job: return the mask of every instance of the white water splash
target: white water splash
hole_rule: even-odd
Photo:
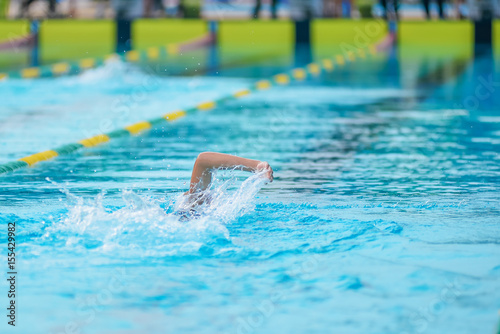
[[[126,206],[116,209],[108,209],[103,203],[106,193],[102,193],[91,199],[85,199],[70,193],[66,188],[49,180],[59,188],[66,195],[68,212],[48,227],[42,237],[43,243],[61,247],[68,251],[81,251],[118,252],[122,256],[164,256],[197,252],[202,246],[210,247],[214,245],[230,243],[231,239],[226,225],[253,209],[255,196],[267,181],[261,173],[252,175],[239,186],[233,172],[228,180],[215,177],[212,186],[203,193],[212,200],[195,208],[190,204],[191,213],[185,213],[187,197],[180,194],[159,198],[137,194],[130,190],[122,190],[122,199]]]
[[[85,84],[98,83],[104,80],[118,83],[122,81],[126,82],[131,81],[133,82],[139,79],[143,79],[148,75],[141,71],[138,67],[124,61],[119,58],[110,58],[104,62],[104,65],[99,67],[87,70],[77,76],[67,78],[68,82],[76,84]]]
[[[186,211],[195,210],[200,217],[210,217],[223,222],[231,221],[248,212],[254,208],[253,200],[258,192],[269,180],[264,177],[265,171],[254,174],[247,179],[234,191],[228,190],[232,187],[235,187],[237,179],[234,175],[234,171],[231,171],[229,179],[218,178],[217,174],[213,174],[213,181],[208,189],[200,193],[195,194],[196,199],[204,204],[198,205],[193,203],[193,198],[182,195],[178,197],[175,207],[176,211]]]

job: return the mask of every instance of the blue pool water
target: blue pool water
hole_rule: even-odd
[[[124,139],[1,176],[0,208],[2,259],[6,257],[7,222],[17,223],[18,291],[18,323],[15,331],[2,320],[0,332],[35,333],[493,333],[497,327],[500,304],[500,123],[497,86],[486,99],[475,96],[476,87],[495,74],[488,59],[456,66],[449,62],[421,66],[419,72],[393,59],[375,64],[353,65],[329,75],[253,94],[206,112],[200,112],[138,137]],[[77,77],[23,81],[12,80],[0,83],[0,163],[78,140],[234,92],[253,83],[255,70],[249,67],[247,77],[235,76],[229,71],[213,77],[164,77],[148,74],[123,63],[112,63]],[[242,172],[220,171],[211,190],[216,202],[198,217],[187,221],[174,213],[188,184],[192,166],[199,151],[221,151],[270,162],[276,171],[272,185]],[[0,300],[5,313],[7,282],[2,279]]]

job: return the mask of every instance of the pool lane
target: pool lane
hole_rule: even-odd
[[[18,220],[24,255],[21,269],[28,275],[21,286],[26,309],[24,326],[36,322],[40,333],[60,330],[74,320],[84,332],[103,333],[111,331],[160,332],[167,327],[177,333],[198,331],[201,327],[206,333],[235,332],[247,325],[258,333],[297,332],[324,332],[334,327],[340,332],[373,332],[395,333],[418,331],[425,319],[428,333],[490,331],[497,322],[498,292],[498,143],[498,119],[487,105],[466,115],[461,108],[451,109],[475,83],[467,73],[441,86],[423,91],[404,87],[395,72],[365,72],[364,76],[350,74],[352,66],[335,75],[321,77],[248,96],[196,117],[180,120],[176,127],[160,127],[138,138],[128,138],[67,156],[54,163],[3,175],[1,220]],[[194,158],[202,150],[223,151],[269,161],[276,170],[276,182],[263,188],[254,201],[257,207],[233,219],[218,212],[214,223],[174,225],[162,209],[187,187]],[[92,309],[86,302],[107,297],[101,294],[113,278],[123,279],[125,289],[116,291],[88,323],[87,316]],[[261,319],[261,305],[275,307],[257,324],[251,319]],[[71,192],[76,198],[60,193],[62,187]],[[233,81],[219,83],[232,90]],[[440,299],[443,291],[456,297]],[[58,285],[50,284],[57,277]]]
[[[240,98],[249,94],[254,91],[264,90],[277,85],[286,85],[295,80],[299,81],[304,80],[308,77],[315,77],[321,75],[321,73],[328,73],[334,71],[337,66],[344,67],[346,62],[354,62],[358,58],[363,60],[370,55],[376,55],[377,49],[375,45],[372,45],[365,49],[358,49],[357,53],[351,52],[345,56],[340,54],[335,56],[330,59],[324,59],[320,62],[308,64],[302,68],[298,67],[287,73],[280,73],[275,75],[269,80],[261,80],[245,89],[239,90],[215,100],[204,101],[194,107],[178,110],[165,114],[160,117],[128,125],[122,129],[118,129],[108,133],[99,133],[90,137],[83,139],[76,143],[67,144],[63,146],[50,150],[40,152],[21,158],[16,161],[9,162],[0,166],[0,173],[5,173],[14,171],[23,168],[35,165],[39,162],[51,159],[61,155],[70,154],[80,149],[92,147],[106,143],[112,139],[119,138],[131,135],[137,135],[163,123],[173,121],[195,111],[204,111],[212,109],[219,104],[235,98]]]

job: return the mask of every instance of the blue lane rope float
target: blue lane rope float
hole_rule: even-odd
[[[113,139],[138,135],[162,124],[172,122],[189,114],[199,111],[207,111],[226,101],[243,97],[257,91],[268,89],[273,86],[286,85],[293,81],[299,81],[304,80],[308,77],[316,77],[323,73],[333,72],[336,67],[341,67],[345,65],[347,61],[353,62],[357,59],[366,59],[367,53],[365,49],[358,49],[357,53],[350,51],[345,55],[339,55],[316,62],[311,63],[303,67],[293,69],[286,73],[281,73],[274,76],[272,78],[258,81],[248,88],[236,92],[230,95],[211,101],[202,102],[194,107],[184,110],[179,110],[168,113],[158,118],[146,121],[142,121],[105,134],[101,134],[53,149],[41,152],[24,157],[18,160],[3,164],[0,164],[0,174],[14,171],[26,167],[32,166],[42,161],[50,160],[58,156],[70,154],[81,149],[94,147],[108,142]],[[373,45],[367,48],[368,54],[375,55],[378,49]],[[67,69],[62,65],[58,70],[62,71]],[[34,75],[35,73],[28,72],[29,75]],[[137,56],[134,52],[132,58]]]

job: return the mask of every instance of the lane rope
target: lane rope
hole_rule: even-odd
[[[75,61],[61,62],[54,64],[25,68],[20,70],[0,73],[0,81],[12,78],[21,79],[47,78],[78,74],[90,69],[96,68],[104,64],[107,60],[119,57],[124,61],[135,63],[137,62],[158,61],[183,52],[191,51],[205,47],[212,44],[215,39],[215,35],[210,32],[202,36],[194,39],[179,43],[172,43],[164,46],[152,47],[142,50],[131,50],[121,54],[114,53],[101,57],[88,58]]]
[[[14,161],[0,165],[0,174],[11,172],[16,170],[34,165],[42,161],[50,160],[63,155],[67,155],[84,148],[89,148],[104,144],[114,139],[137,135],[156,127],[166,123],[170,123],[191,113],[210,110],[227,101],[241,98],[255,92],[268,89],[274,86],[287,85],[294,81],[301,81],[310,78],[318,77],[321,73],[329,73],[334,71],[338,67],[342,67],[348,62],[354,62],[358,59],[367,59],[367,54],[375,56],[378,51],[376,45],[372,45],[364,49],[358,49],[356,53],[352,51],[347,52],[346,55],[339,55],[311,63],[303,67],[295,68],[288,72],[275,75],[271,78],[258,81],[248,88],[240,90],[229,95],[212,101],[206,101],[198,104],[194,107],[187,109],[170,112],[158,118],[139,122],[105,134],[101,134],[88,138],[50,150],[30,155]]]

